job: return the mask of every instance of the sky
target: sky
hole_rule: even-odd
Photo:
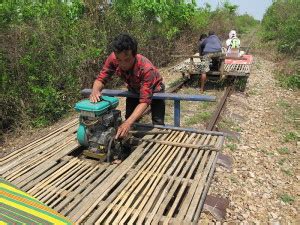
[[[229,0],[230,3],[234,4],[239,6],[238,11],[239,14],[243,14],[247,12],[248,14],[252,16],[256,19],[261,20],[263,17],[263,15],[268,7],[272,4],[272,0]],[[198,0],[196,1],[199,6],[203,6],[206,2],[210,4],[213,8],[214,9],[217,5],[218,7],[218,2],[222,2],[225,0]]]

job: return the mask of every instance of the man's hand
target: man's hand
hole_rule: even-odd
[[[115,139],[122,138],[126,137],[128,135],[129,131],[131,128],[132,124],[127,121],[125,121],[118,129],[116,134]]]
[[[101,92],[98,90],[92,90],[92,92],[89,98],[92,103],[95,103],[101,100]]]
[[[94,81],[92,92],[89,98],[92,103],[95,103],[101,100],[101,92],[104,86],[102,82],[101,81],[95,80],[95,83]]]
[[[141,117],[143,113],[147,108],[148,104],[146,103],[139,103],[136,107],[132,114],[129,117],[118,129],[117,133],[115,137],[116,139],[121,138],[123,138],[127,136],[129,131],[131,127],[134,123],[137,120]]]

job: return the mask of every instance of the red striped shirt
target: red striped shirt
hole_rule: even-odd
[[[114,73],[127,83],[128,90],[132,92],[136,93],[140,95],[140,103],[145,103],[150,104],[151,102],[153,93],[159,92],[163,90],[164,85],[163,84],[163,80],[158,70],[147,58],[142,55],[138,54],[135,57],[135,63],[133,69],[128,71],[124,71],[120,69],[118,62],[114,53],[110,53],[112,54],[107,58],[103,67],[97,79],[104,84],[110,79]]]

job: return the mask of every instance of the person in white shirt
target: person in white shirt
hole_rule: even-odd
[[[240,47],[240,41],[237,37],[237,34],[235,30],[231,30],[229,34],[229,39],[226,40],[227,52],[226,56],[235,56],[239,57],[240,55],[239,49]]]

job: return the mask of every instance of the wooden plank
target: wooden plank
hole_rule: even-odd
[[[101,178],[103,180],[105,176],[103,176],[105,172],[110,171],[112,171],[110,169],[106,170],[108,168],[114,168],[118,165],[115,164],[110,166],[107,164],[106,166],[101,164],[100,166],[99,164],[99,169],[89,177],[89,178],[79,185],[79,187],[74,190],[66,196],[66,197],[63,201],[58,204],[60,205],[55,206],[54,209],[55,210],[59,212],[63,210],[66,206],[66,205],[71,204],[71,203],[76,197],[80,192],[80,197],[84,198],[85,195],[83,194],[88,193],[101,182]],[[100,182],[98,182],[98,181],[100,177]]]
[[[206,161],[208,161],[206,166],[197,172],[198,175],[201,172],[203,174],[202,176],[194,179],[199,181],[193,184],[192,184],[191,188],[195,193],[192,199],[190,199],[189,197],[188,202],[191,202],[187,205],[185,205],[185,209],[181,209],[181,213],[178,217],[178,221],[181,223],[182,223],[183,215],[185,219],[183,220],[192,221],[194,213],[196,208],[199,207],[199,200],[200,196],[204,193],[202,191],[206,181],[207,177],[209,171],[212,166],[213,161],[216,159],[216,155],[213,151]],[[190,207],[186,210],[187,207],[186,206],[188,206]],[[184,215],[185,213],[186,211],[186,215]]]
[[[64,173],[61,180],[56,182],[57,183],[51,183],[51,186],[47,191],[48,194],[46,196],[45,194],[43,198],[40,198],[41,201],[48,205],[49,205],[52,199],[56,197],[57,193],[66,186],[72,181],[77,180],[83,172],[88,171],[92,169],[89,165],[85,165],[82,160],[75,166],[78,166],[78,168],[75,167],[71,170]]]
[[[171,180],[168,190],[167,194],[164,199],[159,205],[159,207],[151,223],[155,224],[158,223],[160,218],[163,214],[167,208],[170,203],[171,199],[174,198],[175,194],[181,183],[182,179],[184,176],[191,163],[191,161],[187,164],[186,162],[188,161],[189,157],[195,156],[197,150],[193,152],[192,148],[187,150],[185,148],[185,151],[189,151],[188,152],[182,160],[181,158],[181,162],[180,164],[177,168],[175,172],[176,176],[180,179],[174,181],[173,183]],[[173,203],[171,206],[171,210],[175,209],[178,206]],[[169,213],[172,212],[173,211],[169,211]],[[150,224],[150,220],[148,218],[149,222]]]
[[[74,137],[74,141],[75,139],[75,135],[73,134],[76,130],[75,128],[71,128],[73,129],[72,132],[68,133],[65,135],[61,135],[55,139],[48,142],[43,143],[42,145],[35,148],[30,151],[26,152],[21,156],[15,159],[9,163],[5,165],[0,167],[0,174],[3,174],[9,170],[16,167],[18,165],[22,165],[24,161],[25,162],[26,162],[36,155],[41,152],[46,151],[52,146],[58,146],[62,144],[60,143],[65,141],[64,140],[69,136]],[[78,146],[80,145],[78,144],[77,144]]]
[[[182,206],[179,213],[178,213],[177,217],[178,221],[179,221],[183,220],[188,210],[190,204],[194,196],[194,194],[196,190],[197,186],[197,182],[196,182],[192,184],[189,191],[187,195],[183,201]],[[202,175],[201,171],[203,171],[203,169],[207,160],[207,159],[209,152],[210,151],[206,151],[203,156],[201,160],[200,164],[197,171],[196,175],[194,179],[199,181]]]
[[[164,145],[172,146],[176,147],[189,148],[199,149],[206,150],[214,151],[218,151],[220,150],[213,147],[215,146],[209,145],[197,145],[185,143],[177,142],[172,142],[163,140],[151,139],[146,140],[140,139],[141,141],[157,143]]]
[[[72,210],[68,216],[72,221],[77,221],[75,222],[79,223],[88,216],[91,211],[95,208],[102,199],[109,191],[111,186],[113,186],[117,184],[127,172],[129,168],[131,168],[139,158],[144,149],[144,145],[142,143],[122,164],[118,167],[119,169],[112,172],[106,180],[108,181],[104,183],[103,184],[103,185],[96,187],[86,198],[82,200],[82,202],[79,207],[78,205]],[[94,197],[97,196],[99,197]]]
[[[138,216],[138,219],[137,224],[142,224],[146,218],[147,215],[150,209],[153,207],[154,201],[157,201],[155,206],[159,206],[161,202],[168,192],[171,185],[173,181],[177,175],[179,171],[177,168],[179,167],[178,165],[183,162],[182,159],[184,155],[186,155],[185,151],[180,151],[178,155],[171,166],[163,177],[162,181],[156,186],[153,194],[141,212],[139,208],[138,211],[132,216],[132,220],[128,222],[133,222],[133,219]],[[168,182],[167,186],[165,188],[164,185]],[[151,222],[150,218],[147,222]],[[191,134],[192,139],[194,134]],[[153,208],[152,212],[156,211]],[[201,138],[204,135],[200,135]],[[172,176],[170,175],[173,174]]]
[[[33,159],[31,165],[28,160],[7,173],[12,178],[44,202],[78,223],[85,222],[89,224],[96,223],[116,224],[123,223],[131,224],[152,223],[171,223],[175,221],[194,222],[202,211],[200,205],[208,190],[208,183],[212,179],[215,157],[211,167],[208,161],[218,154],[212,149],[221,150],[224,138],[222,133],[208,135],[199,133],[169,130],[158,135],[156,140],[147,135],[147,140],[143,143],[123,162],[119,165],[105,167],[100,169],[101,165],[93,165],[89,162],[72,160],[63,164],[56,155],[65,156],[66,148],[52,148],[50,152],[42,152]],[[187,212],[177,220],[182,208]],[[70,143],[76,143],[73,139]],[[33,180],[34,184],[28,184]],[[175,214],[179,209],[179,215]],[[188,206],[184,205],[187,200]],[[40,162],[45,159],[45,163]]]
[[[55,178],[64,172],[62,171],[69,169],[80,160],[76,158],[74,158],[64,166],[59,169],[52,174],[45,180],[44,180],[36,185],[31,189],[27,192],[30,194],[34,196],[39,190],[43,189],[43,188],[54,180],[57,179]]]
[[[22,190],[27,191],[33,187],[41,181],[53,173],[58,169],[65,165],[68,162],[64,160],[60,162],[55,164],[55,166],[51,167],[47,167],[39,172],[33,173],[32,176],[27,177],[27,178],[20,181],[21,182],[16,185],[22,189]]]
[[[70,144],[65,148],[57,154],[53,156],[46,161],[42,164],[37,167],[38,168],[43,168],[48,165],[50,165],[54,160],[55,162],[68,154],[74,150],[78,145],[77,141],[72,141],[74,142]]]
[[[29,182],[31,184],[29,185],[34,185],[32,181],[31,180],[40,175],[43,175],[45,171],[46,171],[55,166],[56,164],[57,166],[57,162],[53,161],[54,162],[50,162],[47,164],[47,168],[46,168],[43,170],[39,170],[35,168],[34,171],[30,171],[29,173],[23,174],[19,174],[22,176],[20,176],[16,179],[12,181],[11,182],[18,187],[22,188],[22,190],[27,191],[21,187]],[[33,176],[35,177],[32,177]]]
[[[196,188],[197,190],[194,195],[189,208],[185,217],[185,220],[191,221],[196,220],[198,220],[198,218],[194,218],[194,215],[199,203],[200,199],[200,198],[203,193],[204,186],[206,182],[207,176],[216,157],[216,152],[212,152],[208,162],[206,166],[202,177]]]
[[[59,186],[61,183],[75,172],[76,172],[81,169],[82,161],[79,160],[79,161],[68,170],[65,170],[60,173],[57,177],[45,186],[46,187],[42,189],[33,196],[39,199],[39,200],[44,201],[47,196],[53,192],[51,191],[57,187],[55,186]]]
[[[151,199],[150,202],[148,202],[138,220],[137,224],[143,223],[150,208],[153,208],[151,213],[150,213],[148,218],[146,222],[148,224],[150,224],[161,203],[165,198],[166,197],[173,182],[174,181],[170,179],[165,177],[163,181],[158,186],[155,191],[155,196],[159,194],[159,199],[156,200],[156,205],[154,206],[152,206],[154,199]],[[178,168],[178,164],[182,162],[182,157],[184,153],[184,151],[181,151],[181,155],[180,153],[175,161],[176,162],[170,169],[167,174],[168,175],[173,174],[172,176],[173,177],[177,176],[179,171]],[[164,186],[167,181],[167,186],[164,187]],[[174,169],[175,170],[174,174],[173,173]],[[163,191],[162,189],[163,187]],[[161,193],[162,191],[162,195]]]
[[[183,198],[184,193],[189,184],[188,180],[184,180],[183,182],[183,176],[180,176],[180,183],[182,182],[180,190],[177,194],[175,198],[174,202],[166,217],[164,221],[164,224],[169,224],[170,220],[171,220],[176,209],[177,208],[179,207],[179,203]],[[188,179],[190,179],[192,175],[194,170],[195,170],[197,165],[202,157],[203,151],[201,151],[193,150],[193,153],[185,167],[184,171],[183,175],[184,174],[188,171],[188,175],[185,177]],[[177,189],[177,187],[175,186],[173,187]],[[192,159],[196,159],[195,161]],[[179,180],[177,183],[179,184]]]
[[[178,58],[200,58],[200,59],[205,57],[197,55],[187,55],[183,54],[185,55],[171,55],[171,57]]]
[[[17,177],[22,175],[26,173],[30,170],[43,162],[47,160],[51,157],[55,155],[55,153],[62,151],[62,150],[72,142],[71,138],[70,140],[57,148],[51,148],[50,147],[49,152],[46,152],[43,154],[38,155],[30,160],[27,161],[14,168],[13,170],[8,172],[3,175],[7,180],[12,181]],[[50,151],[53,149],[55,149],[55,151]]]
[[[161,180],[166,171],[172,163],[175,158],[178,154],[179,148],[181,147],[175,147],[175,148],[171,146],[170,150],[162,150],[164,151],[168,151],[168,154],[166,156],[165,162],[158,162],[159,167],[151,172],[145,171],[147,175],[144,179],[144,184],[140,185],[139,184],[139,188],[143,188],[142,189],[140,194],[138,193],[139,189],[135,189],[134,194],[135,192],[138,196],[138,200],[136,200],[131,208],[129,209],[129,206],[130,202],[126,201],[128,209],[126,212],[126,215],[122,216],[121,211],[118,215],[121,219],[122,217],[121,223],[125,223],[127,219],[131,214],[136,207],[141,210],[149,199],[151,197],[155,197],[152,195],[154,190],[157,185]],[[131,219],[128,224],[134,223],[135,219],[135,218],[131,217]],[[185,142],[188,137],[189,136],[185,136],[181,141]],[[117,216],[116,222],[118,222],[118,218]],[[146,187],[143,185],[146,184]],[[179,140],[181,139],[176,139]],[[125,210],[124,208],[123,211]]]
[[[167,154],[166,151],[161,154],[158,153],[160,153],[160,149],[169,149],[172,147],[168,146],[164,146],[154,145],[157,146],[153,150],[154,154],[144,165],[143,163],[143,167],[139,169],[139,171],[136,176],[132,179],[131,179],[130,183],[126,185],[122,191],[118,196],[112,203],[108,208],[101,216],[96,223],[97,224],[104,220],[107,215],[109,214],[110,215],[107,220],[109,224],[109,222],[113,217],[120,207],[127,199],[129,196],[130,198],[130,192],[136,188],[137,186],[142,180],[146,174],[141,172],[144,171],[148,166],[148,172],[150,172],[150,169],[155,165],[157,161],[161,161],[163,157],[162,156]],[[174,132],[169,135],[170,140],[175,140],[176,136],[178,136],[179,132]],[[110,212],[115,203],[118,203],[118,206],[116,206],[116,208],[113,213]],[[181,137],[185,134],[183,132],[179,135],[178,139],[183,138]],[[119,204],[118,202],[120,200]]]
[[[219,153],[217,153],[213,162],[213,164],[210,168],[209,174],[207,179],[206,184],[204,188],[203,193],[200,200],[199,204],[194,216],[195,219],[193,220],[195,221],[199,220],[202,209],[202,207],[204,204],[208,190],[209,189],[216,166],[217,161]],[[223,145],[224,138],[222,141],[222,138],[218,138],[217,143],[217,145]]]
[[[75,179],[71,182],[65,187],[58,190],[53,199],[50,199],[49,202],[54,201],[50,204],[48,205],[52,208],[53,208],[60,202],[70,193],[74,190],[87,179],[98,169],[99,169],[99,166],[94,166],[96,167],[91,167],[91,170],[88,170],[83,173],[76,179]],[[55,197],[56,199],[57,200],[53,201]]]
[[[69,193],[73,190],[74,190],[83,182],[93,173],[98,169],[98,166],[85,165],[87,166],[85,167],[83,167],[80,174],[71,179],[71,177],[67,182],[66,180],[66,184],[59,188],[55,193],[50,199],[48,199],[46,203],[52,208],[60,202]],[[87,167],[86,171],[84,168],[86,168]]]
[[[76,212],[80,210],[81,209],[85,212],[82,208],[87,207],[91,204],[88,200],[94,196],[94,198],[100,194],[102,194],[100,192],[96,192],[95,189],[99,190],[101,186],[102,188],[102,182],[104,182],[114,170],[117,165],[111,165],[111,166],[107,168],[107,170],[91,184],[81,193],[75,196],[75,197],[65,208],[60,211],[63,215],[68,215],[70,218],[70,215],[74,214],[75,215],[81,215],[84,213],[80,214]],[[81,207],[79,207],[79,202],[80,204]]]
[[[122,183],[121,185],[117,185],[119,186],[113,192],[105,201],[101,201],[98,205],[97,211],[95,211],[91,216],[90,214],[89,218],[86,223],[89,224],[94,224],[95,222],[100,216],[103,212],[108,206],[116,197],[123,189],[124,191],[124,186],[128,184],[138,172],[139,171],[141,170],[142,165],[146,164],[148,162],[153,161],[155,160],[150,160],[150,157],[153,155],[147,154],[140,163],[135,169],[130,171],[130,172],[126,178]],[[144,152],[148,151],[148,150],[153,146],[149,145],[146,147]],[[155,144],[157,145],[152,148],[157,148],[155,147],[159,145],[157,144]]]
[[[96,219],[100,216],[109,204],[109,203],[113,201],[118,194],[122,191],[124,191],[124,186],[128,184],[128,182],[130,182],[137,173],[137,172],[141,170],[142,165],[145,165],[154,160],[151,160],[150,157],[154,157],[156,155],[153,155],[147,154],[142,160],[139,165],[138,164],[134,171],[132,169],[131,171],[129,174],[129,175],[116,189],[112,194],[109,195],[104,204],[103,202],[99,203],[97,211],[89,218],[88,223],[95,223]],[[145,148],[144,152],[147,152],[152,145],[147,145],[149,146],[145,146]],[[155,148],[159,145],[157,144],[152,147]],[[167,138],[166,134],[161,137]],[[159,152],[154,153],[157,155],[158,153]],[[109,202],[108,204],[105,203]]]
[[[168,194],[165,198],[163,202],[161,203],[159,208],[152,212],[155,212],[155,216],[153,213],[148,219],[147,224],[151,223],[150,222],[154,224],[159,223],[161,217],[162,217],[165,210],[170,201],[178,187],[180,183],[179,181],[173,183],[172,189],[168,190]],[[210,138],[209,136],[206,136],[206,138],[201,138],[199,142],[202,144],[206,142],[206,140]],[[199,151],[200,158],[198,155],[197,161],[198,160],[200,160],[203,153],[203,151]],[[182,193],[184,192],[186,187],[183,184],[181,191],[182,189]],[[183,176],[181,176],[183,175],[179,176],[180,180],[182,180]],[[175,208],[173,209],[170,210],[175,210]],[[195,164],[198,165],[198,164],[199,163]],[[193,173],[189,174],[192,175],[192,174]],[[179,199],[177,200],[178,202],[179,200]],[[176,199],[174,200],[176,201]],[[153,222],[152,220],[153,218]],[[171,212],[172,214],[172,211]],[[170,214],[169,215],[170,217]]]
[[[0,159],[0,167],[9,161],[10,161],[16,158],[23,152],[29,148],[31,149],[36,147],[36,146],[48,141],[54,138],[51,136],[59,136],[59,135],[72,127],[77,125],[78,123],[78,119],[76,118],[69,123],[58,129],[50,133],[45,136],[34,141],[28,144],[23,147],[19,148],[18,150],[14,151],[8,155]]]

